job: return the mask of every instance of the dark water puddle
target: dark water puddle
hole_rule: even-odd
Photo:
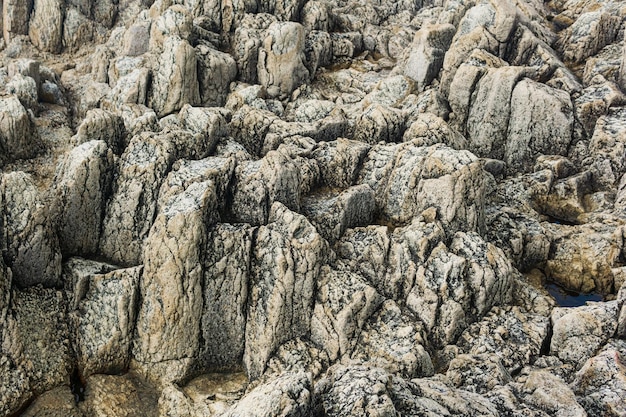
[[[545,287],[549,294],[555,299],[557,304],[562,307],[576,307],[585,305],[586,302],[591,301],[597,302],[598,301],[603,301],[603,296],[596,293],[579,293],[564,289],[564,288],[554,283],[548,283]]]

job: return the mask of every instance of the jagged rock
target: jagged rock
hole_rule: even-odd
[[[614,283],[612,269],[617,263],[623,247],[622,234],[622,229],[596,223],[578,226],[550,225],[555,234],[551,247],[549,258],[546,263],[546,272],[549,278],[565,288],[586,293],[595,290],[602,293],[609,293],[613,291]]]
[[[572,25],[561,33],[558,45],[563,51],[564,60],[575,63],[580,62],[599,51],[605,46],[614,42],[619,30],[622,19],[607,10],[600,9],[581,14]]]
[[[62,46],[63,28],[63,24],[65,12],[65,7],[64,0],[33,0],[33,9],[29,23],[29,35],[32,42],[36,47],[43,51],[54,53],[60,52]]]
[[[420,113],[403,134],[403,142],[411,142],[418,146],[430,146],[438,144],[444,144],[453,149],[460,150],[466,148],[466,139],[447,124],[444,119],[429,112],[425,113]]]
[[[192,31],[193,19],[189,12],[188,8],[180,4],[173,4],[169,1],[163,3],[163,6],[168,8],[154,18],[150,28],[150,49],[160,49],[166,52],[168,48],[176,47],[176,43],[168,43],[167,39],[171,37],[184,41],[189,40]],[[185,55],[190,54],[186,50]]]
[[[370,226],[348,230],[342,239],[336,244],[336,250],[342,262],[354,272],[363,276],[384,296],[397,300],[404,300],[413,286],[416,272],[426,261],[434,247],[446,238],[440,222],[427,221],[421,216],[405,227],[392,230],[385,226]]]
[[[39,145],[31,125],[30,117],[16,95],[11,95],[7,97],[0,98],[0,151],[2,151],[0,158],[0,163],[15,159],[24,159],[34,157],[38,151]]]
[[[481,321],[473,324],[466,329],[460,337],[456,344],[461,352],[472,355],[488,355],[492,357],[498,357],[502,364],[509,373],[513,373],[530,364],[541,354],[548,335],[550,322],[548,318],[537,314],[527,313],[517,307],[494,307],[488,315]]]
[[[626,103],[626,97],[620,90],[618,86],[611,82],[608,82],[600,77],[593,80],[593,84],[582,90],[580,96],[575,99],[576,113],[579,120],[588,136],[592,136],[595,132],[595,127],[598,119],[610,112],[610,107],[618,105],[622,105]],[[615,117],[615,112],[612,116]]]
[[[227,97],[230,89],[230,83],[235,80],[237,73],[237,65],[233,57],[228,54],[221,52],[206,45],[198,45],[196,48],[196,53],[198,64],[198,73],[200,97],[200,101],[203,106],[223,106],[226,102]]]
[[[36,82],[33,78],[21,75],[16,73],[6,85],[6,91],[10,94],[16,95],[24,107],[36,111],[38,106],[38,91]]]
[[[455,151],[444,146],[420,147],[409,143],[400,145],[379,145],[372,148],[360,172],[358,182],[368,184],[376,192],[377,202],[384,216],[397,223],[406,223],[429,207],[434,207],[437,211],[437,216],[448,233],[458,230],[482,230],[484,222],[484,201],[483,180],[484,172],[480,163],[474,155],[467,151]]]
[[[554,308],[551,318],[553,329],[553,334],[550,346],[550,352],[566,362],[570,362],[578,368],[582,367],[585,362],[594,355],[597,350],[612,337],[616,329],[619,311],[616,301],[602,303],[595,303],[585,306],[573,308]]]
[[[194,379],[183,387],[179,387],[175,384],[167,384],[163,389],[158,401],[159,415],[166,415],[174,417],[199,417],[204,415],[223,414],[242,397],[249,382],[242,371],[229,374],[220,373],[216,374],[204,374]]]
[[[270,97],[278,97],[283,98],[289,96],[299,85],[308,80],[309,73],[304,63],[304,52],[305,36],[304,29],[300,24],[291,22],[278,22],[270,25],[267,30],[267,34],[259,51],[257,69],[260,84],[267,88],[267,92]]]
[[[600,76],[609,81],[619,84],[619,74],[622,57],[622,42],[605,46],[597,55],[587,58],[582,79],[584,85],[592,85],[595,77]]]
[[[348,272],[334,270],[327,266],[323,266],[317,286],[317,295],[311,323],[311,338],[312,342],[324,348],[328,354],[330,360],[333,361],[346,355],[350,355],[359,337],[360,331],[369,317],[377,310],[383,300],[373,287],[366,284],[358,275]]]
[[[124,38],[123,49],[122,54],[128,56],[140,56],[149,51],[150,33],[151,21],[146,19],[142,20],[138,20],[125,31]]]
[[[68,386],[61,386],[44,393],[35,400],[21,415],[25,417],[35,417],[39,416],[58,417],[84,417],[83,413],[79,410],[74,395]]]
[[[512,379],[510,375],[503,365],[498,356],[487,354],[469,355],[463,354],[455,357],[450,363],[446,375],[454,385],[468,391],[483,394],[494,389],[496,386],[505,385]]]
[[[150,71],[146,68],[136,68],[127,74],[122,76],[116,80],[114,86],[107,95],[112,104],[111,107],[118,107],[127,104],[137,104],[144,105],[148,103],[148,88],[150,84]]]
[[[49,287],[60,285],[61,261],[61,254],[57,237],[48,221],[49,211],[42,200],[42,197],[36,187],[31,176],[23,172],[13,172],[2,175],[0,183],[0,201],[4,201],[1,215],[3,219],[0,223],[4,225],[3,235],[4,241],[2,245],[7,260],[13,273],[13,282],[21,287],[27,287],[39,284]]]
[[[79,372],[84,378],[97,373],[118,373],[126,371],[130,358],[130,351],[136,317],[139,283],[142,267],[137,267],[126,269],[119,269],[106,273],[86,275],[73,290],[75,309],[70,312],[70,320],[72,324],[74,337],[74,350],[77,356]]]
[[[346,229],[369,224],[373,218],[376,211],[374,191],[367,185],[358,185],[347,189],[340,193],[333,192],[320,194],[321,193],[312,194],[302,200],[302,212],[316,227],[319,233],[327,240],[332,243],[341,238]]]
[[[442,67],[445,53],[449,47],[456,30],[453,25],[447,24],[443,25],[438,25],[422,27],[415,35],[405,67],[404,74],[418,83],[418,91],[422,91],[438,76],[439,72]]]
[[[85,416],[103,417],[112,416],[127,416],[132,415],[144,417],[157,415],[157,402],[158,398],[155,393],[155,389],[133,374],[119,375],[111,375],[97,374],[88,378],[85,383],[84,400],[79,403],[79,408]]]
[[[63,23],[62,41],[61,42],[62,46],[67,50],[72,51],[76,51],[83,43],[92,41],[94,34],[94,22],[89,19],[76,8],[71,6],[65,8]]]
[[[69,385],[72,362],[69,340],[68,322],[66,314],[66,304],[60,291],[38,287],[33,287],[23,291],[12,291],[11,304],[5,323],[2,348],[4,354],[11,358],[8,363],[13,362],[13,366],[9,365],[9,378],[14,385],[7,385],[8,390],[24,389],[28,392],[9,393],[9,402],[15,399],[15,394],[27,400],[59,385]],[[26,382],[19,376],[22,372],[28,377]]]
[[[355,123],[354,135],[354,139],[363,142],[371,144],[375,144],[379,142],[396,142],[400,140],[405,129],[405,119],[402,113],[390,107],[377,104],[373,104],[364,110]]]
[[[533,370],[525,377],[525,381],[520,383],[520,398],[526,403],[541,410],[545,410],[549,415],[553,415],[579,417],[583,417],[587,416],[586,412],[576,400],[574,393],[561,378],[544,370]]]
[[[30,390],[28,372],[21,367],[19,367],[8,357],[0,353],[0,370],[3,376],[3,382],[0,386],[0,412],[4,415],[10,415],[17,412],[26,405],[28,401],[32,398],[32,394]]]
[[[389,390],[390,374],[379,368],[363,366],[347,366],[335,365],[329,369],[325,377],[315,385],[315,411],[319,414],[331,417],[358,416],[367,415],[388,416],[397,415]]]
[[[259,51],[262,46],[262,39],[267,28],[273,23],[278,22],[274,16],[264,13],[259,14],[247,14],[241,22],[240,26],[236,28],[234,42],[235,47],[234,55],[237,62],[239,75],[242,81],[252,84],[256,84],[258,80],[257,68],[259,63]]]
[[[369,146],[361,142],[340,138],[335,141],[329,142],[322,142],[315,150],[312,156],[318,163],[320,167],[321,178],[324,184],[330,187],[345,188],[352,186],[355,182],[358,171],[370,148]]]
[[[262,373],[271,354],[279,345],[288,340],[309,333],[314,300],[314,287],[319,275],[326,249],[326,244],[306,218],[291,211],[281,203],[276,202],[272,206],[269,216],[269,225],[259,227],[252,259],[247,323],[245,337],[244,366],[249,377],[255,380]]]
[[[233,115],[230,125],[231,133],[235,139],[243,145],[252,155],[260,155],[262,149],[265,141],[266,136],[270,127],[277,119],[276,115],[268,111],[254,108],[244,105]]]
[[[285,372],[276,379],[266,382],[258,386],[245,395],[242,399],[223,414],[226,417],[268,417],[275,416],[296,417],[309,415],[313,388],[310,376],[302,372]]]
[[[479,156],[497,159],[504,159],[507,147],[507,128],[511,120],[512,94],[519,80],[528,75],[529,69],[522,67],[505,67],[489,69],[476,86],[469,109],[467,122],[468,142],[469,149]],[[519,90],[521,111],[526,110],[523,106],[529,99],[524,100],[524,90]],[[516,121],[524,126],[533,122],[531,121],[525,122],[530,116]],[[560,97],[551,107],[560,107],[564,97]],[[539,89],[537,93],[542,97],[547,94]],[[512,160],[514,155],[510,155]]]
[[[217,196],[215,182],[203,178],[190,184],[178,194],[164,194],[167,198],[159,201],[159,211],[146,240],[143,258],[144,270],[140,286],[142,300],[138,314],[136,336],[133,353],[144,373],[152,379],[176,382],[187,377],[195,364],[200,346],[200,327],[203,305],[202,283],[203,279],[202,262],[206,237],[205,225],[215,222],[217,215]],[[171,177],[185,175],[179,171],[172,171]]]
[[[203,135],[207,143],[204,148],[212,150],[220,139],[228,135],[227,119],[230,118],[230,113],[222,109],[214,108],[201,108],[184,105],[178,116],[184,128],[194,133]]]
[[[160,140],[154,135],[147,133],[133,138],[121,158],[115,180],[112,196],[107,205],[102,228],[102,235],[100,239],[100,252],[108,258],[123,265],[137,265],[141,263],[142,251],[156,212],[156,207],[159,189],[177,155],[172,142]]]
[[[457,232],[448,249],[443,243],[439,243],[432,251],[427,261],[416,273],[415,282],[406,299],[407,307],[423,322],[431,343],[436,347],[455,341],[467,325],[480,318],[490,310],[492,306],[506,303],[510,298],[514,269],[500,250],[484,241],[474,233]]]
[[[624,162],[624,156],[626,153],[626,107],[616,107],[608,109],[607,115],[600,116],[595,124],[595,128],[589,146],[590,153],[598,159],[607,159],[610,164],[610,173],[605,181],[606,185],[611,186],[626,172],[626,165]]]
[[[106,199],[111,187],[113,164],[113,154],[105,142],[96,140],[87,142],[74,148],[67,156],[60,170],[57,185],[55,208],[59,214],[59,227],[58,232],[61,249],[64,254],[95,254],[98,246]]]
[[[202,339],[204,343],[200,346],[200,356],[208,369],[237,368],[242,362],[245,340],[246,312],[249,289],[249,280],[253,238],[256,229],[246,225],[238,225],[218,224],[209,230],[206,247],[207,256],[204,262],[204,281],[203,288],[204,305],[201,320]]]
[[[621,87],[623,91],[626,91],[626,53],[623,52],[626,50],[626,31],[625,34],[624,39],[625,37],[624,46],[622,52],[622,56],[621,65],[619,71],[618,82]]]
[[[29,0],[25,1],[21,0],[4,0],[2,15],[3,24],[0,25],[2,29],[4,39],[7,44],[15,37],[19,35],[28,35],[28,24],[33,5],[33,0]]]
[[[305,49],[304,51],[306,59],[305,64],[311,76],[314,76],[319,68],[326,67],[332,62],[333,54],[333,46],[330,34],[324,31],[314,30],[307,34],[305,41]],[[308,2],[307,5],[313,3],[315,2]]]
[[[300,185],[302,177],[298,168],[293,159],[279,151],[270,151],[262,159],[255,161],[248,161],[238,164],[235,173],[235,181],[232,192],[232,203],[230,209],[236,221],[249,223],[258,225],[267,223],[271,205],[275,202],[280,202],[295,211],[300,210]]]
[[[105,110],[99,109],[92,109],[87,112],[83,121],[78,128],[76,136],[73,139],[73,143],[77,146],[92,140],[101,140],[107,143],[108,147],[117,155],[121,154],[127,145],[126,140],[126,131],[124,125],[123,118],[120,116]]]
[[[181,109],[185,104],[198,105],[200,101],[196,51],[186,40],[173,36],[169,36],[164,40],[163,51],[158,60],[160,64],[154,76],[150,100],[150,105],[160,118]]]
[[[573,390],[579,398],[579,402],[585,409],[589,415],[620,416],[626,414],[626,406],[623,401],[626,395],[626,368],[624,364],[624,356],[626,352],[626,344],[622,341],[612,341],[604,347],[599,354],[589,359],[581,369],[576,373],[576,377],[572,383]]]
[[[430,356],[424,347],[426,340],[423,334],[423,327],[418,321],[413,319],[392,300],[385,300],[380,309],[365,325],[362,330],[357,344],[351,357],[357,360],[367,361],[390,372],[399,373],[407,377],[419,377],[430,376],[434,374],[434,367]]]
[[[508,137],[504,157],[507,167],[511,172],[528,171],[533,168],[534,160],[541,154],[553,154],[566,155],[572,138],[574,120],[571,99],[567,93],[530,80],[524,79],[518,83],[513,90],[511,98],[511,113],[508,128]],[[550,120],[542,117],[546,114],[552,114]]]
[[[124,125],[128,133],[127,137],[131,138],[145,131],[154,132],[158,130],[158,122],[156,114],[153,110],[143,105],[130,103],[128,104],[123,104],[119,106],[120,113],[124,121]]]

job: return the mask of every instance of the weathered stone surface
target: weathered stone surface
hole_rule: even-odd
[[[259,228],[253,253],[247,324],[245,334],[246,344],[244,354],[244,365],[249,378],[256,379],[262,373],[271,353],[283,342],[309,333],[314,300],[314,290],[326,251],[326,245],[313,226],[302,216],[291,211],[283,205],[277,202],[272,205],[269,217],[269,224]]]
[[[461,352],[473,355],[488,355],[498,357],[502,365],[509,373],[513,373],[530,364],[541,354],[548,337],[550,323],[548,318],[537,314],[527,313],[517,307],[494,307],[486,317],[481,321],[473,324],[466,329],[456,343]]]
[[[611,13],[607,10],[601,10],[587,12],[580,15],[572,25],[560,34],[559,46],[563,51],[563,56],[565,61],[575,62],[581,62],[589,56],[594,54],[607,45],[614,42],[621,23],[621,18]]]
[[[400,140],[405,129],[405,119],[403,113],[391,107],[378,104],[372,104],[363,111],[355,123],[354,139],[363,142],[371,144],[375,144],[379,142],[396,142]]]
[[[418,321],[413,319],[392,300],[386,300],[376,314],[370,318],[361,331],[361,335],[351,357],[357,360],[367,361],[390,372],[399,373],[408,378],[430,376],[434,373],[434,367],[430,356],[424,346],[427,345],[423,332],[423,326]]]
[[[38,90],[36,81],[32,78],[16,73],[6,85],[6,91],[17,96],[21,103],[25,108],[37,111],[38,109]]]
[[[617,301],[602,303],[594,303],[590,305],[573,308],[557,308],[553,310],[551,318],[553,329],[553,334],[550,346],[550,352],[564,361],[569,362],[578,368],[582,367],[585,362],[594,355],[599,348],[613,335],[617,327],[618,311]]]
[[[549,154],[566,155],[572,138],[574,120],[571,99],[567,93],[530,80],[525,78],[517,84],[513,90],[511,100],[511,114],[508,129],[508,136],[504,158],[508,169],[515,172],[531,170],[538,155],[543,154]],[[546,119],[541,115],[550,114],[552,118]]]
[[[572,383],[573,390],[579,398],[579,402],[585,409],[589,415],[598,415],[617,416],[626,414],[626,406],[622,400],[626,395],[626,368],[624,364],[624,356],[626,352],[626,344],[622,341],[611,341],[603,348],[599,354],[589,359],[581,369],[576,373],[576,377]]]
[[[438,76],[439,72],[443,65],[444,56],[449,47],[456,30],[453,25],[448,24],[443,25],[436,25],[423,27],[416,33],[412,43],[409,56],[405,65],[404,74],[418,83],[418,91],[422,91]]]
[[[301,173],[292,158],[279,151],[270,151],[262,159],[255,161],[247,161],[237,166],[235,173],[235,182],[232,192],[233,199],[230,209],[236,221],[258,225],[267,223],[271,206],[275,202],[280,202],[293,210],[299,210],[301,201],[300,191]]]
[[[106,273],[94,274],[84,278],[73,290],[75,309],[70,312],[74,342],[74,350],[77,354],[79,373],[85,378],[93,374],[100,373],[114,374],[126,371],[130,358],[130,351],[136,317],[139,283],[142,267],[137,267],[126,269],[119,269]]]
[[[38,145],[35,134],[31,126],[31,122],[27,112],[20,102],[17,96],[13,95],[0,99],[0,149],[3,153],[0,157],[0,163],[13,159],[32,158],[38,150]]]
[[[46,392],[39,396],[21,415],[27,417],[47,416],[52,417],[83,417],[83,413],[78,408],[74,395],[68,386],[62,386]]]
[[[584,417],[587,415],[584,409],[576,400],[574,393],[561,378],[545,370],[534,370],[524,377],[525,381],[521,382],[520,395],[522,401],[541,410],[545,410],[550,415],[559,415],[577,417]]]
[[[155,135],[143,134],[133,138],[121,158],[115,180],[112,196],[107,205],[102,228],[102,235],[100,241],[100,252],[108,258],[123,265],[140,265],[144,245],[144,241],[147,237],[155,215],[159,188],[171,167],[177,155],[172,142],[159,140]]]
[[[141,417],[145,416],[156,415],[158,398],[155,394],[154,387],[147,384],[134,374],[129,373],[125,375],[93,375],[87,379],[85,384],[84,401],[79,403],[79,408],[83,414],[96,417],[137,415]]]
[[[432,251],[427,261],[416,273],[415,282],[406,299],[407,307],[423,322],[430,341],[436,348],[455,341],[465,327],[480,318],[490,310],[492,306],[507,303],[510,299],[514,269],[500,250],[484,241],[474,233],[457,232],[448,249],[443,243],[439,243]]]
[[[2,246],[5,253],[5,257],[13,273],[13,282],[21,287],[28,287],[39,283],[47,287],[60,285],[61,259],[59,243],[54,231],[48,221],[49,211],[42,200],[41,194],[36,187],[31,176],[23,172],[13,172],[2,175],[0,182],[0,200],[5,202],[2,206],[3,242]]]
[[[345,188],[352,186],[355,182],[358,171],[369,150],[369,146],[363,143],[346,139],[340,138],[335,141],[320,143],[312,155],[320,167],[321,178],[324,184],[330,187]]]
[[[333,192],[312,194],[302,200],[302,212],[313,224],[321,235],[332,244],[341,237],[346,229],[369,224],[372,220],[376,211],[375,195],[372,189],[367,185],[358,185],[347,189],[340,193]]]
[[[76,136],[72,139],[76,146],[92,140],[101,140],[107,143],[108,147],[117,155],[121,154],[127,145],[126,140],[126,131],[122,117],[108,111],[100,109],[93,109],[88,111],[83,121],[78,128]]]
[[[34,287],[23,291],[13,291],[11,298],[11,306],[6,319],[2,346],[3,354],[9,357],[8,365],[9,385],[5,389],[18,391],[8,394],[9,404],[15,403],[16,398],[29,399],[59,385],[69,385],[72,362],[65,302],[60,291],[38,287]],[[24,373],[26,380],[20,374]]]
[[[267,34],[259,51],[257,70],[260,84],[266,87],[269,96],[283,98],[289,96],[299,85],[308,80],[309,73],[304,63],[304,48],[305,44],[304,29],[301,24],[289,22],[281,22],[271,24],[267,30]]]
[[[64,0],[33,0],[33,10],[29,24],[29,35],[32,43],[42,51],[56,53],[60,52],[62,45],[62,34],[65,9]]]
[[[181,109],[185,104],[198,105],[200,101],[196,51],[187,41],[175,36],[169,36],[164,40],[163,51],[159,58],[160,65],[154,76],[149,103],[159,117],[165,116]]]
[[[409,143],[400,145],[380,145],[372,148],[360,172],[358,183],[368,184],[376,192],[377,200],[383,214],[393,222],[406,223],[429,207],[435,207],[438,216],[447,231],[452,233],[457,230],[481,230],[484,223],[484,201],[483,180],[484,172],[480,163],[474,155],[467,151],[455,151],[444,146],[420,147]]]
[[[376,290],[361,279],[358,275],[348,272],[332,270],[329,266],[323,266],[317,286],[317,295],[311,323],[311,340],[316,344],[323,347],[329,355],[329,359],[333,361],[346,355],[350,355],[359,337],[359,334],[367,319],[376,311],[383,300]]]
[[[199,45],[195,48],[198,65],[198,75],[200,98],[200,103],[204,106],[222,106],[226,103],[226,99],[230,90],[230,83],[235,80],[237,73],[237,66],[234,58],[227,54],[214,49],[205,45]]]
[[[249,281],[253,239],[255,228],[245,225],[218,224],[209,230],[206,247],[206,257],[204,261],[204,277],[203,292],[204,304],[201,320],[202,339],[204,343],[200,347],[200,357],[207,369],[235,369],[242,364],[245,341],[246,313],[249,289]]]
[[[58,179],[55,206],[59,213],[59,227],[58,232],[61,249],[64,254],[95,254],[98,246],[106,199],[111,187],[113,166],[113,154],[104,141],[97,140],[87,142],[74,148],[67,156],[62,166]]]
[[[140,284],[141,302],[138,314],[136,336],[133,353],[145,373],[154,379],[177,381],[186,377],[195,364],[200,345],[200,327],[203,305],[202,283],[203,279],[202,261],[207,232],[204,226],[215,221],[217,205],[216,185],[211,179],[201,180],[190,184],[178,194],[171,194],[159,202],[159,211],[146,239],[143,259],[144,270]],[[169,174],[174,177],[181,175],[178,170]]]
[[[3,0],[2,19],[2,25],[0,25],[2,29],[4,40],[8,43],[15,37],[19,35],[28,35],[28,24],[33,5],[33,0],[22,1],[18,0]]]
[[[277,378],[259,385],[248,393],[236,404],[225,412],[222,416],[229,417],[262,417],[279,416],[292,417],[305,416],[310,414],[310,406],[313,388],[310,376],[302,372],[285,372]]]
[[[468,391],[483,394],[494,389],[498,385],[506,385],[512,378],[505,368],[498,357],[487,354],[471,355],[463,354],[456,356],[450,363],[446,375],[454,385]]]

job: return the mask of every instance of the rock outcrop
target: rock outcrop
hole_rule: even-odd
[[[626,416],[626,37],[626,8],[620,0],[417,0],[0,0],[0,416],[296,416]]]

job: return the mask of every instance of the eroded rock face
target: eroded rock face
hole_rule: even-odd
[[[516,1],[267,0],[0,0],[0,416],[320,416],[624,416],[626,337],[626,52],[623,36],[626,9],[619,0]]]

